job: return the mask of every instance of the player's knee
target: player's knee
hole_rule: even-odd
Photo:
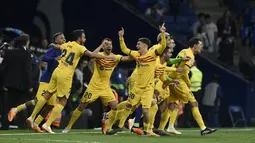
[[[128,103],[126,104],[126,108],[127,108],[131,110],[132,109],[132,105]]]
[[[170,111],[174,111],[175,107],[176,109],[175,103],[170,103],[168,104],[168,108]]]
[[[198,107],[198,102],[192,102],[190,103],[192,107]]]
[[[85,103],[80,103],[78,107],[77,107],[79,111],[83,112],[82,111],[87,107],[87,104]]]
[[[149,114],[149,108],[142,108],[142,111],[144,115],[147,114]]]
[[[110,108],[113,110],[117,110],[118,109],[118,105],[116,101],[113,101],[109,103]]]
[[[151,107],[157,104],[156,101],[152,101]]]

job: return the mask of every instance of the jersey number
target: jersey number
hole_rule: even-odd
[[[92,95],[91,93],[85,92],[84,97],[90,99],[91,99]]]
[[[73,62],[75,54],[76,53],[70,52],[66,58],[65,60],[67,64],[68,63],[69,65],[73,65]],[[64,49],[62,55],[62,57],[65,57],[67,53],[67,51],[68,50]]]

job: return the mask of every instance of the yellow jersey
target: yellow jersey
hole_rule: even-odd
[[[60,50],[62,51],[61,59],[59,61],[58,69],[59,68],[63,70],[68,73],[68,74],[73,75],[73,74],[78,63],[80,59],[84,54],[87,49],[83,46],[77,43],[73,41],[73,42],[68,41],[70,42],[63,44],[60,46]]]
[[[110,89],[110,80],[112,73],[114,69],[120,61],[122,56],[120,55],[116,55],[112,53],[111,52],[110,56],[115,56],[116,61],[112,59],[96,59],[94,63],[94,71],[91,79],[89,84],[89,88],[94,89],[101,89],[103,90],[107,88],[108,86]],[[104,53],[103,52],[99,52],[100,55],[104,55]]]
[[[177,73],[172,73],[170,77],[178,79],[180,79],[180,81],[184,81],[185,82],[189,85],[190,84],[188,73],[190,72],[190,68],[194,65],[195,61],[195,57],[191,49],[189,48],[185,49],[182,49],[184,50],[180,51],[176,58],[181,58],[186,56],[190,58],[191,59],[187,61],[183,61],[177,64],[175,64],[171,67],[178,68],[185,68],[183,67],[188,66],[189,68],[189,69],[185,74]]]
[[[133,57],[135,57],[137,64],[137,77],[139,78],[135,83],[136,86],[142,88],[144,88],[148,86],[148,85],[152,85],[154,88],[155,67],[156,69],[156,60],[158,56],[157,54],[156,56],[156,50],[159,48],[161,48],[161,46],[162,45],[158,44],[151,47],[153,49],[148,50],[148,52],[144,55],[140,56],[140,54],[139,53],[135,51],[131,51],[130,54]]]

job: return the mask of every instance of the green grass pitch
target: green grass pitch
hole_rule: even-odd
[[[60,143],[103,143],[169,143],[227,143],[255,143],[255,128],[247,128],[245,129],[241,128],[227,129],[221,128],[213,134],[205,136],[200,136],[200,133],[198,129],[189,129],[181,130],[183,135],[175,135],[160,137],[147,137],[139,136],[135,134],[132,134],[128,131],[121,132],[117,135],[111,136],[102,135],[99,130],[73,130],[68,134],[61,134],[61,130],[54,130],[58,134],[53,134],[53,135],[45,133],[35,133],[29,130],[18,130],[0,131],[0,143]]]

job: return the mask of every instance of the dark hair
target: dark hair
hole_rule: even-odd
[[[54,34],[53,37],[54,42],[59,35],[63,35],[63,33],[62,32],[58,32]]]
[[[16,39],[15,46],[19,46],[17,47],[22,46],[26,46],[27,42],[29,41],[30,37],[28,34],[22,34]]]
[[[205,17],[205,19],[207,19],[211,18],[211,15],[210,14],[206,14]]]
[[[199,19],[200,17],[204,17],[206,15],[203,13],[199,13],[198,15]]]
[[[148,47],[152,46],[151,45],[151,42],[149,38],[143,37],[141,38],[139,38],[138,41],[139,41],[149,46]]]
[[[82,29],[76,29],[78,30],[74,30],[72,33],[73,37],[73,40],[78,40],[78,37],[79,39],[84,32],[84,30]]]
[[[188,45],[191,49],[194,45],[195,45],[199,43],[199,41],[200,41],[202,40],[196,37],[194,37],[190,39]]]
[[[111,41],[112,43],[112,39],[108,38],[104,38],[102,41],[103,43],[104,40]]]

